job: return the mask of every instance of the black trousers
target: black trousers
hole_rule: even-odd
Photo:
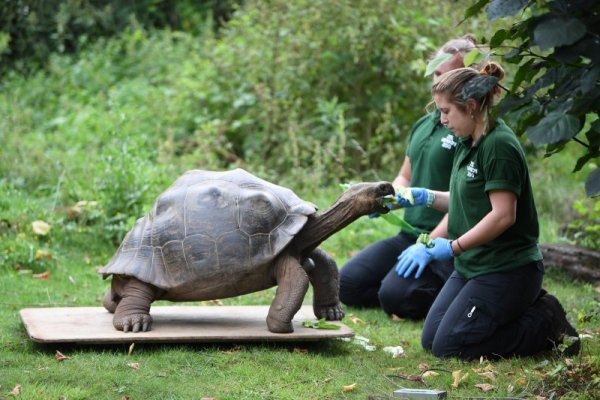
[[[348,306],[365,307],[382,307],[387,314],[394,314],[402,318],[419,319],[424,318],[437,295],[453,270],[453,262],[433,262],[428,265],[419,279],[399,277],[393,268],[397,262],[397,258],[406,248],[415,243],[416,237],[402,234],[372,243],[366,247],[348,261],[340,270],[340,301]]]
[[[488,274],[470,279],[466,279],[456,272],[451,275],[433,304],[426,318],[422,334],[422,345],[438,357],[458,357],[464,359],[476,359],[482,356],[491,358],[532,355],[549,348],[549,343],[545,339],[550,328],[550,322],[537,310],[532,306],[540,294],[544,270],[542,261],[528,264],[510,272]]]

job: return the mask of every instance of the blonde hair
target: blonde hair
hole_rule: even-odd
[[[462,111],[466,111],[467,101],[471,99],[475,100],[477,104],[477,108],[483,119],[486,126],[486,131],[490,129],[490,118],[495,96],[500,93],[500,87],[499,82],[504,78],[505,74],[504,70],[498,63],[492,62],[488,62],[480,71],[472,68],[460,68],[444,73],[433,85],[431,91],[432,95],[439,94],[443,94],[447,95],[450,102],[455,105]],[[465,88],[473,88],[477,90],[465,91]],[[490,80],[489,76],[495,78]]]

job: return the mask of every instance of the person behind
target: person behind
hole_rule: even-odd
[[[446,222],[449,239],[438,237],[433,240],[433,248],[417,243],[401,253],[396,269],[399,275],[406,276],[427,267],[431,260],[440,261],[454,259],[455,270],[445,284],[426,317],[422,334],[422,345],[436,356],[469,359],[532,355],[560,344],[566,335],[574,338],[566,344],[565,355],[578,354],[580,345],[577,333],[567,320],[565,312],[556,298],[541,289],[544,271],[541,252],[538,245],[539,225],[525,154],[514,132],[501,119],[492,119],[491,110],[494,96],[500,92],[499,82],[505,75],[498,63],[489,63],[480,72],[465,67],[445,73],[432,87],[434,102],[440,113],[440,121],[459,138],[448,192],[411,187],[415,205],[426,205],[449,214]],[[398,201],[410,207],[405,198]]]
[[[348,306],[367,307],[381,307],[386,313],[413,319],[420,319],[424,318],[435,297],[453,270],[452,260],[436,261],[423,273],[407,279],[400,278],[393,270],[399,254],[415,242],[417,237],[414,233],[401,231],[398,235],[370,244],[349,260],[340,270],[340,300]],[[439,112],[435,111],[419,119],[412,128],[406,155],[398,174],[392,183],[395,188],[414,186],[421,186],[443,191],[448,190],[452,161],[457,143],[452,133],[439,122]],[[445,72],[464,66],[463,58],[466,53],[476,48],[476,41],[473,35],[468,34],[461,38],[450,40],[439,49],[434,59],[445,54],[452,56],[434,71],[433,77],[434,81]],[[421,231],[430,232],[431,237],[438,237],[447,234],[436,228],[444,216],[442,212],[429,208],[413,208],[405,210],[404,220]]]

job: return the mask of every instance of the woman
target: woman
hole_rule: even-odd
[[[503,121],[490,118],[494,96],[500,92],[499,82],[505,75],[499,64],[490,63],[481,71],[464,68],[445,73],[433,86],[431,91],[442,122],[459,138],[452,169],[449,192],[432,191],[422,188],[411,188],[415,205],[426,205],[448,213],[447,228],[449,239],[435,238],[432,248],[416,243],[400,255],[396,270],[400,276],[424,269],[431,260],[446,260],[454,257],[455,270],[442,289],[427,315],[422,335],[422,345],[438,357],[456,356],[465,359],[531,355],[561,343],[565,335],[576,337],[576,331],[568,322],[564,311],[558,300],[541,289],[544,270],[541,251],[538,246],[539,226],[525,155],[517,138]],[[579,352],[579,341],[577,337],[565,351],[568,356]],[[406,204],[406,199],[399,198],[399,202]]]
[[[347,262],[340,270],[340,299],[345,305],[361,307],[382,307],[385,312],[405,318],[418,319],[424,318],[438,293],[453,270],[452,260],[433,262],[424,274],[406,278],[397,276],[393,269],[399,254],[415,242],[416,236],[411,232],[399,232],[399,234],[370,244]],[[452,162],[456,145],[456,140],[450,131],[439,122],[439,114],[437,110],[422,117],[413,125],[409,139],[408,149],[399,172],[393,183],[394,187],[423,186],[438,190],[448,190]],[[433,74],[434,81],[445,72],[464,66],[464,54],[477,48],[475,36],[469,34],[462,37],[448,41],[436,53],[435,58],[447,55],[448,60],[437,67]],[[415,208],[406,210],[404,217],[407,222],[419,229],[431,233],[432,238],[447,234],[445,228],[441,232],[437,227],[444,216],[442,212],[432,209],[422,209]]]

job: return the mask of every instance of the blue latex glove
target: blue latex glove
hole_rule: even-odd
[[[455,256],[451,245],[451,240],[446,239],[439,237],[441,238],[436,238],[432,240],[434,246],[430,248],[426,248],[427,253],[435,260],[442,261],[450,260],[450,259]]]
[[[415,206],[423,206],[427,205],[427,194],[428,190],[426,188],[412,187],[411,186],[410,190],[414,200],[412,205],[407,198],[402,197],[400,193],[396,195],[396,199],[398,202],[399,206],[408,208]]]
[[[425,268],[433,257],[427,252],[427,247],[421,243],[417,243],[412,245],[403,251],[398,258],[398,261],[395,267],[395,270],[399,277],[408,278],[416,269],[415,278],[416,279],[420,278]]]

